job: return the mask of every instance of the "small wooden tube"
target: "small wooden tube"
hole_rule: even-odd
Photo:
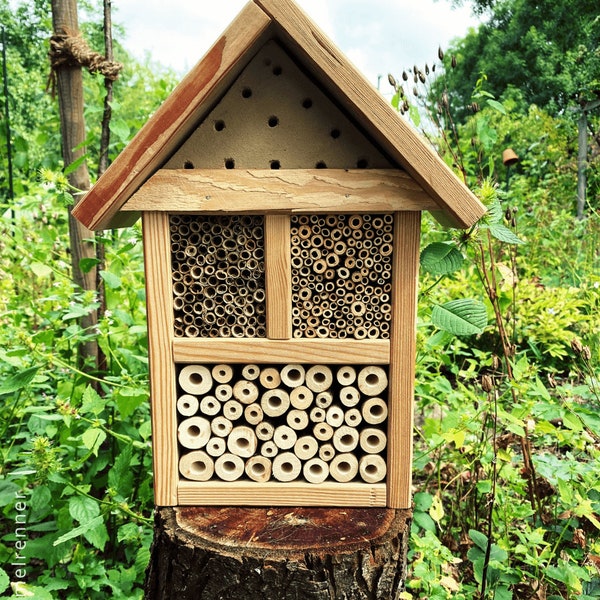
[[[267,441],[272,439],[274,432],[274,427],[270,422],[263,421],[257,425],[255,430],[257,438],[262,441]]]
[[[336,454],[335,449],[332,444],[322,444],[319,449],[319,458],[327,462],[331,461]]]
[[[314,392],[319,393],[330,388],[333,380],[333,377],[331,369],[325,365],[314,365],[306,373],[306,386]]]
[[[232,379],[233,375],[233,370],[231,366],[226,364],[221,364],[213,366],[211,373],[214,380],[218,383],[228,383]]]
[[[180,415],[188,417],[195,415],[198,410],[199,406],[198,400],[194,395],[186,394],[179,397],[177,401],[177,410]]]
[[[211,420],[210,426],[212,433],[216,436],[221,437],[227,437],[233,428],[233,425],[231,421],[223,416],[218,416]]]
[[[362,368],[358,375],[357,382],[359,390],[364,394],[371,397],[380,395],[387,387],[388,382],[386,374],[382,367],[374,366],[370,366]]]
[[[258,388],[252,381],[244,380],[240,380],[235,383],[233,387],[233,397],[244,404],[250,404],[258,399],[259,392]]]
[[[360,432],[360,446],[367,454],[376,454],[381,452],[386,448],[387,442],[386,434],[381,430],[374,428],[366,428]]]
[[[317,394],[315,401],[316,406],[322,409],[327,409],[332,404],[333,400],[333,394],[329,391],[324,391]]]
[[[199,450],[184,454],[179,461],[179,470],[182,476],[188,479],[196,481],[207,481],[212,478],[214,471],[214,461],[206,452]]]
[[[360,458],[359,465],[359,473],[361,478],[367,483],[377,483],[385,479],[387,473],[387,469],[385,461],[379,454],[368,454]]]
[[[208,454],[213,457],[217,457],[223,454],[226,450],[226,442],[224,438],[220,437],[211,437],[207,443],[205,449]]]
[[[310,458],[303,466],[303,477],[310,483],[321,483],[325,481],[329,475],[329,464],[320,458]]]
[[[362,406],[361,413],[366,423],[374,425],[384,422],[388,414],[387,404],[380,398],[371,398],[366,400]]]
[[[292,448],[295,444],[297,440],[297,434],[295,430],[290,427],[286,425],[281,425],[276,427],[273,434],[273,440],[277,447],[282,450],[288,450]]]
[[[336,374],[336,378],[338,382],[341,386],[349,386],[353,385],[356,379],[356,370],[351,366],[343,366],[338,369]]]
[[[259,377],[259,381],[263,387],[269,389],[273,389],[277,388],[281,384],[281,380],[279,372],[276,368],[269,367],[262,370]]]
[[[224,453],[223,455],[219,456],[215,462],[215,473],[222,480],[231,482],[240,478],[244,473],[245,464],[243,459],[239,456],[229,453]]]
[[[349,426],[354,428],[358,427],[361,423],[363,419],[362,415],[359,409],[355,408],[351,408],[345,412],[344,419],[345,424]]]
[[[335,448],[338,452],[343,453],[351,452],[357,448],[359,441],[359,434],[356,429],[343,424],[342,426],[335,430],[332,441]]]
[[[251,404],[246,406],[244,410],[244,417],[247,423],[251,425],[257,425],[262,422],[264,414],[260,404],[256,403]]]
[[[221,410],[221,403],[213,396],[204,396],[200,402],[200,410],[203,415],[210,416],[216,416]]]
[[[285,452],[277,455],[273,460],[272,472],[274,477],[279,481],[284,482],[289,482],[297,479],[301,472],[302,466],[300,459],[292,452]]]
[[[360,401],[361,396],[359,390],[352,386],[346,386],[340,390],[339,396],[341,403],[345,406],[349,408],[356,406]]]
[[[294,388],[303,385],[305,381],[305,370],[303,366],[299,364],[290,364],[283,367],[280,374],[281,380],[287,387]]]
[[[303,410],[293,409],[288,411],[286,415],[286,421],[288,426],[297,431],[301,431],[307,427],[309,423],[309,416],[307,412]]]
[[[319,444],[315,437],[309,436],[303,436],[297,439],[294,445],[293,450],[295,455],[302,460],[307,460],[315,456],[319,449]]]
[[[323,408],[315,407],[310,411],[309,417],[311,422],[316,423],[320,423],[325,421],[326,416],[326,412]]]
[[[273,389],[263,393],[261,400],[261,404],[264,414],[270,417],[278,417],[284,414],[288,410],[290,403],[290,399],[289,395],[285,390],[279,389]]]
[[[344,412],[340,407],[336,405],[332,405],[327,409],[326,414],[326,423],[335,428],[340,427],[344,422]]]
[[[309,408],[313,401],[314,395],[313,391],[306,386],[302,385],[292,389],[289,395],[291,405],[296,409],[300,410],[304,410]]]
[[[181,388],[189,394],[200,395],[206,394],[212,388],[213,382],[212,376],[208,368],[200,365],[186,365],[181,371],[178,378]]]
[[[233,394],[232,386],[228,384],[221,384],[215,387],[215,395],[218,400],[222,402],[226,402],[228,400],[232,398]]]
[[[245,474],[252,480],[260,483],[264,483],[270,479],[272,470],[272,461],[264,456],[253,456],[248,459],[245,464]]]
[[[238,426],[233,428],[227,438],[227,448],[231,454],[244,458],[248,458],[254,455],[257,447],[257,439],[254,430],[247,426]]]
[[[353,454],[347,453],[342,454],[336,454],[330,462],[329,470],[332,478],[341,483],[346,483],[355,478],[358,472],[358,459]]]
[[[327,441],[331,439],[333,435],[333,427],[325,422],[321,422],[323,423],[318,423],[314,426],[313,430],[313,434],[316,439],[320,441]]]
[[[231,421],[237,420],[241,418],[244,412],[244,409],[242,404],[236,400],[228,400],[223,406],[223,416]]]
[[[186,419],[181,422],[178,428],[178,438],[181,445],[186,448],[191,449],[199,449],[206,445],[211,436],[211,425],[208,420],[198,416],[194,416]]]
[[[260,455],[267,458],[273,458],[278,454],[279,450],[275,443],[271,439],[262,443],[260,450]]]

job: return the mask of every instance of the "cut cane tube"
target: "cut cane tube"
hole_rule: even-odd
[[[215,365],[212,370],[212,376],[215,381],[220,384],[227,383],[232,379],[233,375],[233,370],[231,366],[224,364]]]
[[[360,392],[355,387],[351,386],[346,386],[340,390],[340,394],[339,395],[341,403],[345,406],[350,408],[355,406],[359,403],[360,399]]]
[[[303,474],[305,479],[310,483],[321,483],[326,480],[329,475],[329,466],[326,462],[319,458],[312,458],[305,463],[303,467]]]
[[[287,387],[294,388],[304,384],[305,378],[305,370],[303,366],[298,364],[291,364],[283,367],[280,374],[281,380]]]
[[[205,449],[208,454],[213,457],[217,457],[222,455],[226,449],[226,442],[224,438],[220,437],[211,437],[207,443]]]
[[[264,483],[270,479],[272,470],[272,461],[263,456],[253,456],[246,461],[245,468],[246,475],[252,480],[260,483]]]
[[[215,473],[222,480],[231,482],[240,478],[244,473],[244,469],[245,465],[243,459],[240,457],[231,453],[226,453],[218,457],[215,463]]]
[[[228,419],[222,416],[216,416],[212,421],[210,426],[213,434],[219,437],[226,437],[230,433],[233,428],[232,422]]]
[[[315,401],[316,406],[322,409],[327,409],[332,404],[333,400],[333,394],[329,391],[324,391],[317,394]]]
[[[251,425],[258,425],[263,419],[263,411],[261,407],[258,403],[254,403],[245,407],[244,412],[244,417],[247,423]]]
[[[273,460],[272,471],[273,475],[278,481],[285,482],[289,482],[295,480],[300,474],[302,467],[301,462],[296,455],[291,452],[285,452],[277,455]]]
[[[196,481],[207,481],[214,475],[214,461],[205,451],[197,450],[183,455],[179,462],[179,470],[182,476],[188,479]]]
[[[238,420],[242,416],[244,411],[243,407],[241,403],[235,400],[228,400],[223,406],[223,416],[227,419],[231,421]]]
[[[275,443],[271,440],[267,440],[261,445],[260,454],[265,457],[269,458],[273,458],[278,454],[279,450]]]
[[[288,410],[290,403],[289,395],[286,391],[279,389],[273,389],[264,393],[261,399],[261,406],[265,415],[272,417],[277,417],[283,415]]]
[[[387,442],[386,434],[381,430],[374,428],[367,428],[360,432],[360,447],[366,452],[370,454],[375,454],[381,452],[385,449]]]
[[[266,422],[262,422],[257,425],[256,430],[256,435],[259,440],[264,441],[271,440],[273,436],[274,432],[274,426],[270,423]]]
[[[318,423],[313,427],[313,434],[316,439],[320,441],[326,441],[331,439],[333,435],[333,430],[332,426],[324,422]]]
[[[246,380],[253,381],[259,377],[260,373],[260,368],[256,364],[251,364],[243,367],[242,371],[242,375]]]
[[[227,448],[230,453],[243,458],[248,458],[255,454],[257,446],[257,439],[254,430],[247,426],[239,426],[233,428],[227,438]]]
[[[295,444],[297,440],[297,433],[290,427],[286,425],[281,425],[276,427],[273,434],[273,440],[277,447],[282,450],[288,450],[292,448]]]
[[[310,436],[301,436],[296,442],[293,448],[294,454],[302,460],[307,460],[315,456],[319,448],[319,445],[315,437]]]
[[[374,454],[369,454],[362,457],[359,462],[359,473],[362,479],[367,483],[376,483],[381,481],[386,478],[387,469],[385,461],[380,455]]]
[[[325,421],[326,414],[325,410],[321,408],[315,407],[310,412],[310,421],[314,423],[319,423]]]
[[[346,483],[354,479],[358,472],[358,459],[352,454],[347,453],[343,454],[338,454],[330,461],[329,466],[330,475],[337,481],[342,483]]]
[[[219,401],[215,397],[211,396],[205,396],[200,403],[200,410],[202,414],[209,416],[213,416],[218,415],[221,410],[221,405]]]
[[[297,431],[303,430],[308,426],[309,422],[309,416],[306,411],[294,409],[289,411],[286,415],[286,421],[288,426]]]
[[[198,399],[194,396],[187,394],[178,398],[177,403],[177,411],[183,416],[187,416],[187,417],[195,415],[198,410],[199,406]]]
[[[250,404],[257,400],[259,393],[258,388],[253,382],[245,380],[239,380],[233,387],[233,397],[244,404]]]
[[[215,387],[215,395],[218,400],[222,402],[226,402],[227,400],[231,399],[233,395],[233,391],[231,385],[227,384],[221,384]]]
[[[213,382],[210,371],[206,367],[199,365],[188,365],[182,369],[179,375],[179,383],[182,389],[189,394],[200,395],[206,394],[211,389]]]
[[[384,422],[388,414],[386,402],[379,398],[370,398],[364,402],[361,412],[366,423],[374,425]]]
[[[359,390],[364,394],[368,396],[376,396],[382,393],[386,388],[388,384],[386,372],[380,367],[374,366],[369,366],[363,368],[358,375],[357,381]]]
[[[322,444],[319,449],[319,458],[327,462],[331,461],[336,454],[335,450],[332,444]]]
[[[326,412],[326,421],[330,426],[335,428],[339,427],[343,424],[344,420],[344,412],[339,406],[333,405],[328,408]]]
[[[358,427],[361,423],[363,419],[361,412],[356,408],[352,408],[345,412],[344,418],[345,424],[351,427]]]
[[[183,420],[178,427],[178,439],[182,446],[189,449],[199,449],[206,445],[210,437],[211,426],[209,420],[196,416]]]
[[[314,396],[313,392],[309,388],[305,386],[300,386],[291,390],[289,395],[291,404],[295,409],[304,410],[308,408],[311,404],[313,400]]]
[[[333,380],[333,376],[330,368],[324,365],[314,365],[306,372],[306,386],[314,392],[318,393],[328,389],[331,385]]]
[[[335,448],[338,452],[343,453],[351,452],[358,446],[359,440],[359,434],[357,430],[344,424],[334,432],[332,441]]]
[[[280,385],[281,381],[280,375],[278,370],[274,368],[270,367],[262,370],[260,374],[259,380],[261,384],[264,388],[271,389],[275,389]]]

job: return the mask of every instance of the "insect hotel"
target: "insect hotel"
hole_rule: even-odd
[[[484,213],[484,207],[291,0],[252,0],[158,110],[74,210],[74,215],[92,230],[129,226],[142,217],[147,293],[155,489],[157,506],[197,505],[410,507],[412,411],[415,364],[416,307],[421,211],[431,211],[444,222],[466,229]]]

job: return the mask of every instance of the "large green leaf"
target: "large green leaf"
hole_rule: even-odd
[[[32,382],[39,368],[37,365],[23,370],[10,377],[9,377],[0,384],[0,395],[5,394],[9,394],[25,388]]]
[[[511,244],[522,244],[526,242],[517,236],[512,230],[505,226],[500,223],[494,223],[489,226],[489,230],[492,236],[497,239],[503,242]]]
[[[88,521],[60,536],[53,542],[53,546],[56,546],[86,533],[87,532],[94,529],[99,526],[99,524],[103,523],[103,518],[100,514],[98,516]]]
[[[478,301],[471,299],[461,299],[448,302],[442,305],[437,305],[433,307],[431,318],[432,322],[438,327],[455,335],[471,335],[481,333],[486,326],[488,321],[486,308],[484,304]]]
[[[420,258],[421,267],[424,271],[433,275],[444,275],[452,273],[458,270],[463,263],[464,257],[456,246],[440,242],[433,242],[426,247],[421,253]]]

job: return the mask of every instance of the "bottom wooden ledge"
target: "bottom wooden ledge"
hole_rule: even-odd
[[[300,482],[296,483],[214,482],[194,482],[180,479],[177,494],[179,506],[287,506],[386,507],[386,484],[346,483],[331,483],[313,484]]]

